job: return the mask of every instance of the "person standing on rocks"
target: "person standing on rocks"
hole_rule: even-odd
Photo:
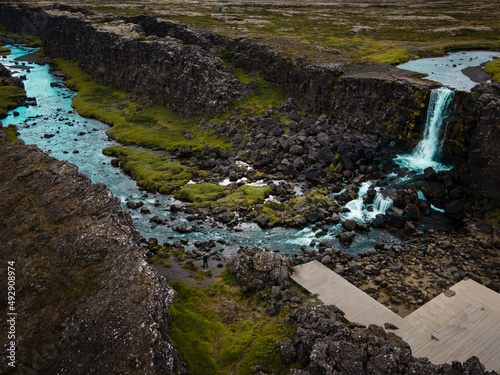
[[[208,255],[205,254],[202,259],[203,259],[203,264],[202,268],[205,268],[206,265],[206,268],[209,268],[208,261]]]
[[[427,247],[423,247],[422,252],[423,250],[423,256],[426,256],[428,253],[428,248]]]

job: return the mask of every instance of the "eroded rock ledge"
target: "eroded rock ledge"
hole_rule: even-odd
[[[16,305],[17,371],[29,374],[187,374],[185,364],[169,339],[167,328],[170,317],[168,309],[175,293],[148,266],[138,245],[139,234],[134,227],[130,215],[122,210],[118,201],[103,184],[93,184],[70,163],[58,161],[33,146],[25,146],[22,142],[6,143],[4,134],[0,133],[0,251],[6,271],[6,261],[15,261],[16,287]],[[1,336],[0,343],[2,359],[7,357],[6,334]],[[4,374],[13,373],[6,361],[2,361],[0,372]],[[7,311],[7,294],[2,292],[1,311]],[[7,322],[3,318],[0,325],[1,332],[7,332]],[[7,278],[1,278],[1,289],[7,291]]]

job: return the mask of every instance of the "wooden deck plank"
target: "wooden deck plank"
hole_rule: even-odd
[[[450,363],[455,360],[464,361],[474,355],[479,358],[487,370],[500,372],[500,294],[493,291],[471,280],[463,280],[450,288],[456,294],[450,297],[440,294],[426,304],[404,318],[396,314],[331,270],[316,261],[294,267],[292,279],[312,293],[317,295],[326,304],[332,304],[344,311],[346,319],[366,325],[375,324],[383,327],[387,321],[395,325],[400,329],[394,331],[388,330],[403,338],[410,346],[415,357],[427,357],[433,364]]]

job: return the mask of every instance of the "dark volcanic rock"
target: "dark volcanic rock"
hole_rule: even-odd
[[[49,12],[20,5],[19,6],[0,8],[1,23],[6,22],[8,28],[13,31],[34,32],[41,37],[45,53],[53,57],[61,57],[78,60],[83,71],[90,74],[98,83],[117,87],[140,96],[144,96],[170,107],[185,117],[204,113],[213,116],[225,109],[232,100],[241,97],[244,87],[230,72],[221,59],[211,52],[212,40],[190,30],[187,26],[166,22],[164,26],[173,30],[166,38],[140,42],[134,38],[142,35],[142,27],[153,28],[153,24],[158,22],[154,18],[144,17],[123,21],[114,26],[97,27],[81,13],[58,12],[54,10]]]
[[[496,82],[490,84],[477,86],[473,90],[475,94],[479,95],[478,116],[478,124],[471,137],[469,160],[473,187],[482,190],[492,192],[494,196],[500,194],[500,149],[498,146],[498,139],[500,139],[500,129],[498,125],[500,122],[500,83]]]
[[[174,293],[162,278],[158,278],[145,261],[141,248],[137,245],[140,237],[129,214],[121,209],[119,200],[102,184],[92,184],[88,178],[78,172],[76,166],[49,157],[34,146],[26,146],[21,143],[6,143],[0,137],[0,192],[5,199],[0,199],[0,251],[2,259],[15,262],[17,321],[17,370],[23,373],[58,374],[123,374],[127,373],[162,374],[187,373],[186,367],[168,337],[169,309]],[[2,374],[10,374],[6,361],[1,361],[0,368]],[[7,335],[1,335],[2,357],[5,353]],[[7,332],[7,321],[3,318],[0,325],[1,332]],[[7,278],[1,278],[0,287],[7,291]],[[6,293],[2,298],[2,306],[6,306]]]
[[[427,198],[433,199],[438,198],[442,198],[444,197],[446,193],[446,189],[444,185],[440,183],[436,182],[429,182],[424,185],[423,185],[421,189],[424,194]]]
[[[229,265],[229,271],[236,276],[237,279],[241,281],[246,280],[252,277],[268,282],[272,285],[280,285],[291,275],[292,267],[291,260],[273,252],[265,251],[265,249],[255,246],[251,246],[246,248],[239,248],[237,256],[233,259]]]
[[[296,326],[296,333],[293,340],[287,341],[280,346],[280,352],[283,362],[289,364],[296,360],[308,368],[304,371],[298,370],[292,374],[310,375],[323,374],[369,374],[376,375],[399,374],[441,374],[445,375],[466,374],[496,374],[488,372],[476,357],[472,357],[463,364],[455,361],[451,364],[435,365],[425,359],[413,357],[409,345],[392,332],[386,333],[382,327],[371,325],[367,328],[357,328],[355,324],[351,324],[351,328],[344,322],[343,312],[333,305],[327,306],[322,305],[312,307],[306,304],[291,312],[288,320]]]

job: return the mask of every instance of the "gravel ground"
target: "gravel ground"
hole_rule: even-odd
[[[164,267],[158,264],[154,264],[154,269],[162,276],[166,278],[167,284],[176,281],[183,281],[195,288],[199,289],[203,289],[214,282],[215,278],[221,273],[225,266],[230,260],[226,259],[219,261],[208,259],[209,268],[204,270],[202,267],[203,261],[201,260],[191,260],[198,266],[198,270],[194,271],[182,268],[183,262],[177,262],[174,260],[171,261],[171,267]],[[208,271],[210,270],[213,275],[204,277],[201,281],[197,280],[190,276],[199,272],[200,271]],[[223,267],[218,267],[219,263],[223,265]]]

